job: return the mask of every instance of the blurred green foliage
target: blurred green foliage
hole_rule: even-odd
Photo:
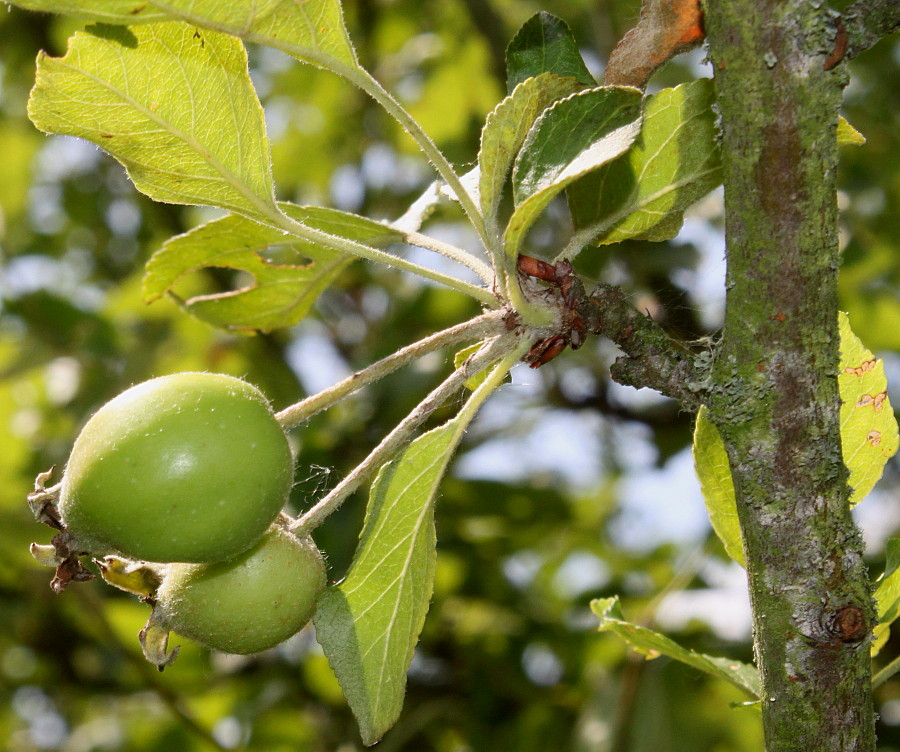
[[[37,134],[24,114],[38,48],[60,55],[76,22],[10,10],[0,15],[0,609],[0,737],[8,750],[104,750],[165,751],[234,748],[347,752],[361,747],[355,725],[310,631],[263,655],[241,658],[211,654],[185,641],[178,662],[161,675],[141,659],[136,637],[148,607],[95,581],[54,596],[48,574],[28,554],[29,541],[47,542],[51,532],[33,522],[24,501],[38,472],[64,464],[74,436],[92,410],[136,381],[181,370],[211,370],[245,377],[262,388],[279,408],[298,400],[331,359],[352,370],[477,312],[470,300],[370,264],[353,264],[319,302],[313,316],[292,329],[255,337],[224,334],[184,314],[167,299],[145,307],[140,296],[141,267],[165,239],[209,217],[207,211],[156,204],[133,191],[120,166],[87,144]],[[730,686],[662,659],[644,663],[611,636],[598,634],[587,605],[591,598],[621,594],[626,615],[652,625],[662,590],[700,592],[711,586],[706,565],[725,558],[717,542],[626,544],[623,526],[641,524],[622,512],[634,453],[653,451],[659,466],[690,447],[690,418],[668,402],[624,398],[608,384],[609,347],[597,342],[542,369],[514,415],[492,422],[508,435],[521,436],[553,414],[592,416],[603,449],[599,477],[577,487],[550,470],[508,483],[448,478],[437,512],[439,547],[436,593],[412,670],[404,713],[379,750],[746,752],[762,748],[758,713],[728,706],[744,698]],[[570,22],[595,72],[638,13],[636,0],[359,0],[347,3],[348,24],[364,64],[408,105],[454,162],[469,165],[475,157],[481,121],[503,93],[502,51],[516,29],[535,11],[546,8]],[[278,52],[250,49],[254,80],[267,110],[280,198],[364,212],[375,218],[398,217],[432,177],[410,140],[363,95],[327,73],[293,64]],[[843,304],[864,344],[888,358],[888,377],[900,382],[900,106],[900,41],[889,38],[852,64],[845,114],[869,142],[842,151]],[[352,468],[440,376],[453,354],[408,368],[294,431],[299,467],[292,503],[298,511]],[[633,240],[579,261],[582,274],[620,282],[678,338],[711,336],[719,314],[693,290],[705,256],[690,239],[655,245]],[[354,549],[363,511],[362,493],[317,531],[317,544],[327,553],[332,580],[342,576]],[[689,648],[750,660],[749,643],[725,639],[701,619],[691,619],[676,637]],[[882,750],[900,749],[900,684],[891,681],[878,691]],[[693,79],[703,54],[680,57],[653,80],[654,87]],[[185,281],[194,294],[227,289],[233,280],[224,272],[206,271]],[[704,231],[714,238],[722,227],[715,193],[693,212]],[[533,253],[558,245],[566,230],[544,221],[530,237]],[[472,429],[462,453],[492,444],[496,431],[489,425]],[[895,459],[880,487],[883,499],[899,499],[900,473]],[[446,232],[460,232],[454,210],[434,218]],[[886,513],[880,537],[889,536],[899,519]],[[896,657],[900,645],[888,642],[883,661]],[[597,465],[597,457],[573,458],[574,464]],[[874,550],[873,572],[884,566]]]

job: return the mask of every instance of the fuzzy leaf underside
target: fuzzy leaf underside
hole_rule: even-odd
[[[407,671],[424,621],[433,589],[436,557],[435,546],[434,504],[439,484],[465,425],[457,418],[419,437],[402,455],[383,468],[373,484],[359,545],[347,577],[337,585],[326,589],[320,597],[314,619],[318,638],[358,723],[364,743],[374,745],[395,722],[403,705]]]
[[[508,92],[512,93],[517,86],[527,79],[546,73],[552,73],[560,77],[573,78],[580,84],[587,87],[594,87],[598,84],[586,67],[571,29],[561,18],[543,11],[534,15],[522,26],[508,45],[506,53],[507,80]]]
[[[131,27],[99,25],[73,35],[64,58],[52,58],[40,53],[35,84],[28,105],[29,116],[40,131],[82,137],[100,146],[124,165],[136,188],[156,200],[169,203],[211,205],[257,218],[276,212],[269,145],[266,135],[262,109],[249,76],[243,43],[229,35],[198,29],[182,22],[174,22]]]
[[[740,661],[706,655],[684,648],[669,638],[644,627],[625,621],[622,616],[618,597],[598,599],[591,602],[591,609],[600,619],[599,631],[611,631],[624,641],[637,652],[651,659],[664,655],[721,679],[740,689],[755,699],[759,698],[761,691],[760,679],[755,667]]]
[[[203,268],[214,267],[244,271],[252,277],[253,283],[237,290],[193,297],[179,302],[188,312],[217,327],[237,331],[266,331],[295,324],[306,315],[319,295],[354,258],[293,237],[238,215],[230,215],[212,221],[170,239],[151,258],[146,267],[143,283],[144,302],[152,302],[168,292],[186,275]],[[379,246],[402,240],[403,234],[385,225],[356,215],[321,207],[303,207],[282,203],[278,206],[287,216],[312,228],[374,246]]]
[[[582,87],[575,78],[563,78],[552,73],[542,73],[519,84],[487,117],[481,136],[481,144],[478,157],[479,173],[479,195],[482,211],[489,226],[496,222],[496,217],[504,186],[514,160],[536,118],[552,103],[576,92]]]
[[[167,20],[180,19],[201,27],[227,33],[249,41],[275,47],[300,60],[331,69],[356,68],[358,64],[355,52],[344,25],[342,7],[339,0],[257,0],[249,4],[227,0],[9,0],[12,4],[28,9],[72,15],[103,23],[127,25],[154,23]]]
[[[584,245],[602,245],[633,238],[661,241],[675,236],[681,227],[684,210],[722,182],[720,152],[715,139],[714,93],[711,79],[700,80],[663,90],[645,100],[641,134],[627,154],[585,177],[569,189],[567,194],[576,232]]]
[[[838,385],[841,402],[840,421],[842,456],[850,474],[848,482],[852,490],[850,501],[852,506],[865,498],[880,478],[886,463],[898,449],[898,426],[888,396],[883,361],[877,360],[853,333],[846,313],[839,313],[839,325],[841,358]],[[736,496],[723,441],[718,431],[709,419],[705,409],[700,410],[695,430],[693,447],[696,470],[714,529],[730,556],[743,565],[743,547],[737,519]]]
[[[641,127],[640,116],[641,94],[639,90],[627,87],[599,87],[582,91],[556,102],[542,113],[530,130],[519,153],[513,168],[513,187],[515,208],[507,226],[504,239],[506,253],[511,257],[517,256],[526,233],[538,216],[556,195],[579,178],[609,162],[624,153],[638,136]]]

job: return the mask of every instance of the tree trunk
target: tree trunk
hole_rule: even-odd
[[[801,0],[706,0],[705,20],[721,118],[727,237],[727,311],[722,342],[713,371],[710,412],[726,443],[736,489],[754,617],[754,645],[764,691],[763,718],[767,752],[872,752],[875,748],[868,637],[875,620],[860,534],[851,520],[839,432],[837,279],[836,124],[846,74],[835,53],[837,29],[824,3]]]

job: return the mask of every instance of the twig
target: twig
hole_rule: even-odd
[[[517,336],[511,334],[493,338],[422,400],[411,413],[392,430],[366,458],[329,493],[312,508],[290,525],[290,529],[299,535],[308,534],[333,512],[373,474],[376,470],[409,442],[415,432],[433,412],[451,397],[463,384],[470,377],[505,355],[515,348]]]
[[[314,415],[368,385],[386,376],[425,354],[461,343],[499,334],[506,328],[505,320],[508,311],[492,311],[463,323],[434,334],[397,351],[326,389],[284,409],[276,414],[276,418],[285,429],[296,427]]]

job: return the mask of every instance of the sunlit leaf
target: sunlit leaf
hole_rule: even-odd
[[[851,331],[847,313],[839,313],[841,359],[838,383],[842,403],[840,416],[843,459],[850,472],[849,484],[852,489],[851,504],[856,504],[864,498],[880,478],[887,460],[898,450],[898,427],[888,395],[883,361],[877,359]]]
[[[871,649],[872,656],[877,655],[889,637],[890,627],[900,614],[900,538],[891,538],[886,545],[886,560],[884,573],[878,581],[875,592],[875,598],[877,606],[878,624],[874,629],[874,637]]]
[[[152,4],[146,0],[6,0],[10,4],[26,9],[74,16],[92,21],[104,23],[133,25],[139,23],[153,23],[169,20],[167,15],[162,11],[155,9]]]
[[[723,544],[728,555],[743,566],[745,565],[740,526],[737,514],[735,491],[725,448],[717,429],[708,416],[706,407],[702,406],[698,412],[693,439],[693,454],[696,472],[713,529]]]
[[[755,667],[740,661],[706,655],[684,648],[672,640],[647,628],[625,621],[620,610],[618,597],[603,599],[597,599],[591,602],[591,608],[601,621],[599,631],[612,631],[636,651],[650,659],[664,655],[726,681],[755,698],[760,697],[761,687],[758,673]]]
[[[539,214],[565,187],[584,175],[623,154],[634,141],[640,131],[641,92],[627,87],[599,87],[580,92],[559,101],[543,112],[529,132],[516,160],[513,171],[513,184],[515,208],[505,232],[506,252],[513,257],[517,255],[525,234]]]
[[[837,139],[838,145],[862,145],[866,143],[866,138],[847,121],[844,117],[840,117],[837,126]]]
[[[552,73],[560,77],[573,78],[582,86],[595,87],[597,83],[586,67],[570,28],[561,18],[543,11],[531,17],[518,31],[508,46],[506,56],[508,92],[512,92],[518,85],[527,79],[545,73]]]
[[[881,476],[885,463],[898,449],[898,427],[887,393],[883,362],[875,359],[851,330],[847,314],[839,313],[841,362],[838,381],[841,403],[841,440],[843,459],[850,472],[849,484],[852,490],[850,504],[856,504],[866,496]],[[700,409],[694,439],[695,465],[714,529],[730,556],[743,565],[742,544],[737,520],[736,497],[730,472],[726,480],[727,457],[721,436],[708,418],[705,409]]]
[[[39,55],[36,82],[29,101],[29,115],[37,127],[46,132],[78,136],[98,145],[124,164],[137,188],[156,200],[173,203],[214,205],[251,216],[266,216],[276,211],[269,150],[261,106],[249,77],[246,53],[241,42],[232,36],[198,29],[182,23],[166,23],[132,27],[95,26],[74,35],[64,58]]]
[[[12,4],[28,9],[72,15],[99,22],[130,25],[180,19],[202,27],[228,33],[246,40],[275,47],[301,60],[326,68],[357,67],[356,55],[345,28],[340,0],[258,0],[251,2],[229,2],[225,0],[10,0]]]
[[[318,638],[341,685],[366,744],[373,744],[392,726],[402,709],[407,671],[422,627],[433,590],[436,557],[435,548],[434,503],[438,486],[466,424],[459,417],[421,436],[398,458],[383,468],[373,484],[360,543],[348,574],[339,585],[327,589],[320,597],[314,619]]]
[[[344,25],[340,0],[256,0],[252,2],[230,2],[226,0],[150,0],[151,5],[194,24],[233,34],[247,41],[268,45],[281,50],[301,60],[330,69],[343,66],[357,67],[357,59]]]
[[[247,272],[253,279],[252,284],[237,290],[194,297],[180,302],[190,313],[218,327],[242,331],[265,331],[294,324],[306,315],[318,296],[353,258],[295,238],[237,215],[231,215],[211,221],[169,240],[148,262],[143,282],[144,301],[151,302],[172,289],[186,274],[207,267],[227,268]],[[293,219],[324,232],[376,246],[401,241],[403,234],[384,225],[359,216],[321,207],[302,207],[281,203],[278,207]]]
[[[579,90],[582,86],[574,78],[563,78],[551,73],[545,73],[519,83],[510,95],[500,102],[487,119],[481,135],[481,145],[478,157],[480,173],[479,192],[482,211],[489,226],[493,226],[504,186],[513,162],[537,116],[554,102]]]
[[[676,235],[682,224],[684,210],[722,181],[720,152],[716,142],[713,87],[710,79],[703,79],[665,90],[646,99],[640,137],[626,155],[584,178],[568,190],[568,197],[577,235],[581,245],[614,243],[631,237],[656,241],[668,239]]]

